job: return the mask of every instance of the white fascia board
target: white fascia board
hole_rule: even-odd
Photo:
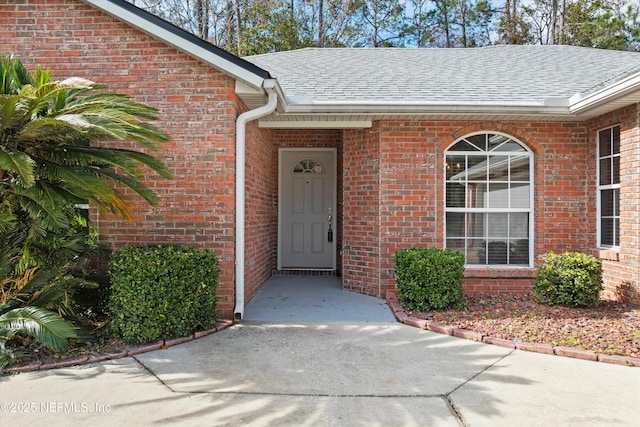
[[[175,34],[159,26],[152,23],[124,8],[107,0],[83,0],[87,3],[122,21],[127,23],[154,37],[167,43],[206,63],[211,65],[234,78],[239,79],[254,87],[261,88],[265,79],[207,50],[182,38]]]
[[[569,109],[571,113],[575,114],[584,112],[608,102],[612,101],[623,96],[629,95],[635,92],[640,92],[640,72],[628,76],[628,77],[591,94],[585,96],[580,94],[576,94],[569,99]]]

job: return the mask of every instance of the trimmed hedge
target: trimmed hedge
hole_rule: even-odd
[[[433,309],[441,310],[455,306],[462,306],[464,302],[462,287],[464,280],[464,267],[465,259],[462,253],[448,249],[428,248],[411,248],[395,252],[395,273],[399,297],[404,307],[411,310],[425,311]]]
[[[576,252],[565,252],[559,255],[549,251],[543,258],[544,263],[538,268],[536,281],[534,285],[534,297],[537,302],[552,305],[564,305],[570,307],[587,307],[596,305],[600,300],[600,291],[603,290],[601,260],[593,256]]]
[[[128,344],[142,344],[152,342],[162,338],[187,336],[199,330],[207,329],[213,326],[217,319],[217,302],[216,293],[219,272],[217,257],[213,252],[192,247],[167,245],[163,246],[154,245],[145,247],[125,247],[114,252],[110,265],[110,271],[112,284],[108,307],[110,314],[110,331]]]

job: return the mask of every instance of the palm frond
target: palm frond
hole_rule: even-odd
[[[24,125],[16,137],[19,143],[23,144],[27,144],[46,141],[47,145],[52,145],[65,143],[69,144],[71,141],[80,140],[88,140],[87,129],[83,126],[79,126],[66,120],[61,120],[55,117],[41,117],[33,119]]]
[[[129,178],[123,175],[118,174],[106,169],[101,171],[102,174],[110,177],[114,181],[119,183],[131,189],[146,200],[150,205],[156,206],[158,202],[158,198],[156,194],[152,190],[145,186],[137,180]]]
[[[44,69],[40,66],[36,66],[36,67],[32,81],[32,85],[38,87],[46,85],[51,83],[50,74],[50,69]]]
[[[19,151],[9,152],[0,146],[0,168],[15,173],[19,177],[22,186],[27,188],[33,186],[35,183],[35,177],[34,172],[35,162],[28,154]]]
[[[100,93],[82,98],[76,102],[69,105],[60,113],[65,114],[81,114],[90,122],[95,126],[92,130],[96,135],[114,137],[120,139],[136,141],[148,149],[159,150],[158,142],[165,142],[169,140],[169,136],[153,125],[140,119],[156,120],[158,112],[156,108],[135,101],[128,95],[105,93]]]
[[[26,119],[21,97],[17,95],[4,95],[0,94],[0,132],[2,132],[4,144],[8,142],[10,138],[15,139],[15,137],[10,134],[14,133],[14,129],[18,128]]]
[[[32,302],[34,293],[41,293],[55,277],[56,272],[36,267],[32,267],[20,273],[11,272],[11,275],[3,280],[3,291],[2,300],[0,304],[0,312],[19,306],[33,305],[42,308],[47,308],[47,305],[41,305]]]
[[[50,181],[54,181],[56,185],[51,188],[63,188],[86,199],[93,196],[107,200],[113,197],[113,189],[109,186],[108,182],[106,182],[98,176],[98,170],[90,167],[64,167],[54,164],[47,164],[47,176]]]
[[[13,57],[6,55],[1,57],[0,58],[0,94],[14,94],[18,92],[22,86],[33,83],[30,75],[20,60],[11,58]]]
[[[56,204],[52,202],[40,188],[34,186],[30,188],[26,189],[18,187],[14,187],[14,194],[21,208],[28,214],[30,218],[39,223],[46,229],[55,232],[69,227],[69,220],[61,211],[56,208]]]
[[[30,298],[26,301],[25,305],[38,307],[48,309],[52,311],[56,310],[60,315],[69,316],[73,315],[73,301],[75,296],[79,289],[96,288],[98,285],[93,282],[74,277],[66,274],[63,274],[56,277],[49,279],[49,281],[37,291],[32,294]]]
[[[42,236],[49,232],[59,232],[68,228],[68,218],[56,211],[56,207],[78,200],[92,200],[97,207],[108,209],[125,217],[129,217],[128,198],[118,190],[118,185],[125,185],[151,203],[156,203],[157,198],[151,189],[146,188],[139,179],[143,176],[140,166],[146,166],[165,178],[172,177],[170,170],[159,160],[147,154],[134,151],[92,146],[95,142],[114,139],[134,142],[151,150],[160,150],[160,143],[168,141],[170,136],[146,120],[157,120],[159,110],[146,104],[137,102],[129,95],[93,91],[105,87],[85,79],[73,77],[62,81],[52,82],[49,70],[37,67],[32,78],[21,63],[10,58],[0,60],[0,76],[5,76],[7,96],[0,108],[0,122],[7,125],[0,128],[0,167],[20,180],[3,180],[2,197],[15,205],[14,211],[25,211],[23,217],[34,223],[25,227],[31,237]]]
[[[11,211],[4,206],[0,206],[0,233],[3,233],[12,228],[15,227],[16,222],[17,218]]]
[[[131,150],[115,150],[126,154],[127,158],[132,159],[149,167],[161,176],[161,177],[169,179],[173,178],[173,174],[169,168],[161,161],[154,157],[144,153]]]
[[[68,347],[68,340],[77,338],[76,329],[69,323],[56,313],[50,311],[35,307],[28,306],[14,309],[0,315],[0,336],[4,338],[5,342],[20,333],[30,336],[46,347],[54,351],[65,351]]]

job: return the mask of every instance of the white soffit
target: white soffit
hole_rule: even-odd
[[[334,120],[330,118],[317,118],[319,119],[295,120],[273,120],[269,121],[263,120],[259,121],[259,127],[267,129],[340,129],[372,128],[372,120]]]

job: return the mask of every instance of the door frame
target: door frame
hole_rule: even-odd
[[[299,148],[292,147],[288,148],[279,148],[278,157],[278,211],[277,240],[277,270],[304,270],[335,271],[337,268],[337,231],[337,222],[337,148],[318,147],[316,148],[310,147],[301,147]],[[282,222],[283,164],[283,152],[331,152],[333,155],[333,170],[329,172],[333,177],[332,200],[331,200],[333,216],[334,234],[332,248],[332,268],[282,268]]]

